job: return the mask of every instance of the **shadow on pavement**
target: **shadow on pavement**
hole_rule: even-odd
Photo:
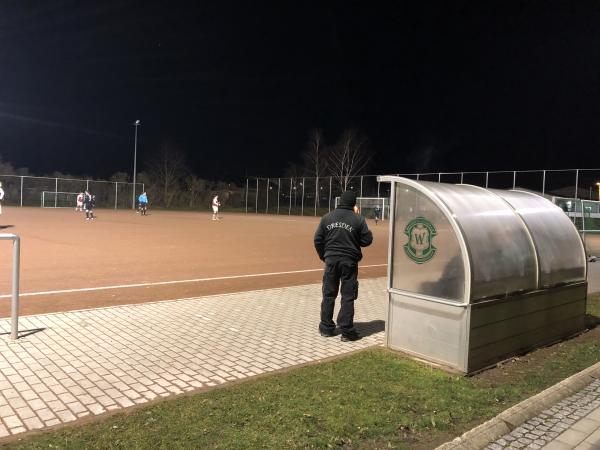
[[[385,321],[381,320],[375,320],[368,322],[354,322],[354,326],[356,330],[362,337],[366,337],[371,335],[377,333],[381,332],[385,330]]]

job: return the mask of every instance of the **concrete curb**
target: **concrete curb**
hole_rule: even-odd
[[[574,375],[502,412],[492,419],[478,426],[459,437],[436,448],[436,450],[480,450],[530,419],[538,415],[563,399],[578,392],[596,379],[600,377],[600,361],[594,365]]]

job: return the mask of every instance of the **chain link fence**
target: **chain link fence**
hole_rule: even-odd
[[[96,196],[96,208],[132,208],[133,194],[133,183],[77,179],[8,175],[0,175],[0,181],[5,194],[2,204],[12,206],[41,206],[43,193],[77,193],[87,191]],[[143,183],[136,183],[136,197],[145,189]]]
[[[519,189],[535,192],[550,198],[561,198],[577,200],[600,200],[600,169],[565,169],[542,170],[508,171],[440,172],[403,174],[395,175],[417,180],[457,184],[461,183],[496,189]],[[293,178],[250,178],[246,179],[245,202],[246,213],[313,216],[320,216],[335,208],[335,198],[341,195],[342,190],[335,177],[297,177]],[[354,191],[358,197],[381,198],[390,198],[390,188],[388,183],[377,182],[377,175],[362,175],[351,178],[347,188]]]

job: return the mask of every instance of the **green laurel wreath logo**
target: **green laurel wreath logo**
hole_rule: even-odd
[[[438,234],[434,225],[423,217],[417,217],[408,223],[403,233],[409,238],[404,247],[405,252],[411,260],[418,264],[422,264],[427,262],[435,256],[437,249],[432,243],[433,238]]]

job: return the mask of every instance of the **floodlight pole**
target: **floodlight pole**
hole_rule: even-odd
[[[134,150],[134,161],[133,172],[132,205],[132,209],[135,210],[135,204],[136,184],[136,175],[137,169],[136,165],[137,161],[137,145],[138,127],[140,124],[140,120],[136,120],[133,125],[135,126]]]

